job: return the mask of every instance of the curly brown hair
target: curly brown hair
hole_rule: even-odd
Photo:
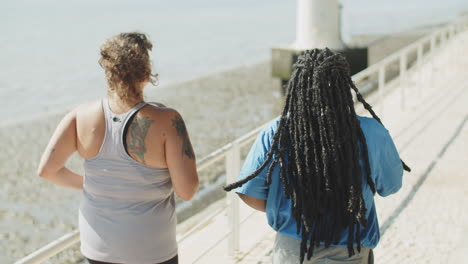
[[[141,100],[142,96],[142,90],[140,87],[141,83],[148,81],[155,85],[157,74],[152,74],[151,69],[151,64],[149,56],[149,52],[152,48],[152,44],[145,34],[134,32],[122,33],[109,39],[101,46],[100,51],[101,57],[98,62],[105,71],[109,87],[109,92],[115,92],[119,98],[125,101],[135,102]]]

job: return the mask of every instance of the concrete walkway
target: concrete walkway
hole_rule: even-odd
[[[407,77],[402,83],[387,87],[383,109],[374,97],[368,98],[394,139],[402,159],[412,168],[412,172],[404,174],[404,186],[398,193],[384,199],[376,196],[377,207],[382,237],[375,251],[376,263],[464,263],[468,257],[468,168],[468,57],[464,48],[468,47],[468,31],[455,38],[413,72],[409,72]],[[265,215],[251,210],[241,204],[241,218],[243,222],[240,235],[241,249],[234,257],[229,257],[227,251],[227,240],[223,239],[228,232],[226,211],[222,209],[224,201],[220,201],[178,227],[180,235],[189,232],[195,232],[179,244],[181,263],[269,263],[274,233],[267,225]],[[193,227],[203,219],[210,217],[217,210],[223,210],[206,225],[193,230]],[[209,249],[213,243],[214,245],[205,256],[198,258],[199,254]],[[404,106],[402,109],[402,97],[404,93]]]

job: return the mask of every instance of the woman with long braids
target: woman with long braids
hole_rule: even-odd
[[[365,101],[352,82],[348,63],[344,57],[327,49],[305,51],[298,59],[291,78],[287,85],[287,95],[284,109],[280,117],[267,125],[257,138],[246,159],[237,182],[224,187],[226,191],[235,190],[246,204],[258,210],[266,212],[269,225],[277,232],[273,254],[273,263],[320,263],[325,260],[331,261],[325,263],[373,263],[372,249],[377,245],[380,237],[376,211],[373,196],[375,192],[382,196],[387,196],[399,190],[402,184],[403,169],[410,170],[400,159],[392,139],[370,106]],[[357,116],[354,108],[351,90],[355,92],[358,99],[371,114],[373,118]]]

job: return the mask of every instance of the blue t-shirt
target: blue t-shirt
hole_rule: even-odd
[[[403,168],[398,153],[391,137],[386,129],[373,118],[362,117],[358,116],[361,128],[365,136],[367,144],[370,167],[371,167],[371,176],[375,184],[377,193],[382,196],[386,196],[395,193],[400,189],[402,182]],[[301,235],[296,233],[296,221],[291,214],[291,200],[284,197],[283,185],[279,177],[279,166],[275,166],[272,173],[271,185],[265,185],[265,178],[269,166],[267,166],[259,175],[234,191],[256,198],[266,200],[266,212],[268,223],[273,229],[285,235],[301,239]],[[262,165],[271,146],[272,140],[279,123],[279,117],[266,126],[257,138],[250,151],[244,163],[239,176],[239,180],[247,177]],[[364,172],[363,174],[363,185],[362,189],[363,197],[367,210],[367,228],[361,228],[361,245],[368,248],[375,248],[380,238],[379,227],[373,195],[369,186],[366,182]],[[333,244],[336,246],[347,246],[347,230],[344,230],[338,244]]]

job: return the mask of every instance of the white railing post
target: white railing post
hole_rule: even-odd
[[[461,61],[463,57],[463,49],[462,45],[458,45],[458,48],[456,48],[456,61]],[[456,26],[457,29],[456,34],[457,35],[461,34],[463,32],[462,23],[458,22]]]
[[[448,26],[446,30],[447,32],[446,31],[447,40],[450,40],[452,37],[452,27],[450,26]]]
[[[228,208],[228,219],[230,234],[228,240],[228,255],[235,256],[238,251],[240,247],[240,220],[239,199],[235,192],[228,192],[227,196]],[[240,147],[237,142],[233,142],[233,146],[226,154],[226,179],[227,183],[231,183],[237,181],[238,176],[240,171]]]
[[[406,76],[407,70],[406,72],[407,62],[407,58],[406,53],[403,53],[400,57],[400,69],[399,74],[400,72],[399,80],[400,78],[401,99],[401,108],[404,109],[405,107],[405,88],[404,90],[405,85],[402,83],[406,80]]]
[[[432,88],[434,84],[434,71],[435,73],[434,57],[436,53],[436,44],[437,34],[432,34],[431,37],[431,51],[430,70],[430,81],[429,83]]]
[[[430,44],[430,54],[433,55],[435,54],[436,40],[436,35],[434,34],[431,35]]]
[[[439,43],[438,44],[438,49],[441,49],[442,48],[444,44],[443,32],[442,30],[438,32],[437,35]]]
[[[416,64],[418,68],[421,67],[423,59],[422,60],[423,54],[423,43],[419,43],[419,44],[417,47],[417,64]],[[424,80],[425,76],[424,77],[424,72],[419,71],[418,78],[418,82],[420,83]],[[421,96],[421,85],[418,85],[418,96]]]
[[[378,77],[378,90],[380,107],[380,111],[379,116],[380,114],[381,119],[383,119],[384,113],[384,97],[385,79],[385,66],[387,65],[383,65],[379,68]]]
[[[423,43],[420,43],[417,48],[417,66],[420,66],[422,64],[423,48]]]
[[[442,29],[441,38],[443,45],[444,46],[446,45],[448,40],[447,35],[446,29]]]

